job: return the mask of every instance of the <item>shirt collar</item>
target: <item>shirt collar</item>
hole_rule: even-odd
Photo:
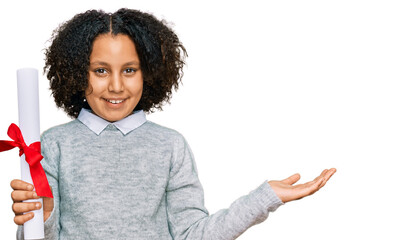
[[[98,135],[110,124],[112,124],[115,126],[125,135],[139,127],[146,122],[146,118],[145,114],[142,110],[134,112],[130,115],[118,121],[114,122],[109,122],[102,118],[94,114],[90,110],[82,108],[80,113],[77,119]]]

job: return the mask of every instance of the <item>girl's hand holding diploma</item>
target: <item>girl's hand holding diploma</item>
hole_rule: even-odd
[[[284,203],[300,199],[307,196],[311,195],[323,187],[326,183],[336,171],[335,167],[328,170],[326,168],[321,174],[312,181],[302,184],[294,185],[300,178],[300,174],[295,174],[283,180],[279,181],[270,181],[268,182],[274,191],[281,200]]]
[[[12,208],[15,215],[14,221],[17,225],[21,225],[28,221],[34,217],[34,213],[29,211],[37,210],[41,208],[41,204],[38,202],[24,202],[22,201],[33,199],[38,199],[40,198],[33,189],[34,189],[33,185],[28,183],[21,180],[16,179],[11,181],[11,186],[13,190],[11,194],[11,197],[13,201]],[[54,203],[52,198],[43,198],[43,203],[44,221],[46,221],[50,215],[54,207]],[[22,214],[26,212],[29,213]]]

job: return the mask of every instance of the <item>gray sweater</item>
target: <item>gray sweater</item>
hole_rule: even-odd
[[[229,208],[210,215],[204,206],[203,190],[197,174],[197,170],[191,150],[182,135],[175,131],[148,121],[125,135],[111,123],[98,135],[77,119],[66,124],[54,127],[45,132],[41,138],[43,158],[42,162],[54,195],[54,211],[45,223],[45,239],[152,239],[235,239],[251,226],[265,220],[270,211],[275,211],[282,203],[266,181],[247,195],[236,200]],[[22,227],[18,228],[17,239],[23,239]]]

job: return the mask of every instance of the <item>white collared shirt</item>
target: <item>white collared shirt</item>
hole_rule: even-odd
[[[110,124],[112,124],[116,127],[125,135],[135,129],[139,127],[146,122],[146,115],[142,110],[134,112],[130,115],[118,121],[114,122],[109,122],[102,118],[94,114],[90,110],[82,108],[80,113],[77,119],[98,135]]]

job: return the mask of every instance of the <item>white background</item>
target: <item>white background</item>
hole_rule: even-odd
[[[18,122],[17,107],[16,69],[23,67],[34,67],[40,70],[41,131],[70,120],[61,110],[57,110],[48,90],[48,82],[43,74],[43,51],[52,32],[59,24],[88,9],[97,8],[112,12],[121,7],[140,9],[170,21],[189,53],[182,85],[164,111],[149,115],[148,119],[177,130],[184,135],[192,147],[205,193],[206,207],[213,213],[228,206],[235,200],[255,188],[267,179],[282,179],[296,172],[302,173],[301,182],[311,180],[325,168],[336,167],[338,171],[323,189],[311,197],[282,206],[263,223],[248,230],[239,239],[415,239],[414,226],[415,206],[413,163],[415,156],[415,93],[415,4],[411,1],[371,1],[367,0],[331,1],[207,1],[200,3],[177,1],[95,1],[9,1],[0,3],[0,68],[1,72],[0,99],[0,139],[10,139],[6,134],[9,123]],[[15,231],[10,195],[10,180],[20,177],[18,150],[0,153],[0,239],[14,239]]]

